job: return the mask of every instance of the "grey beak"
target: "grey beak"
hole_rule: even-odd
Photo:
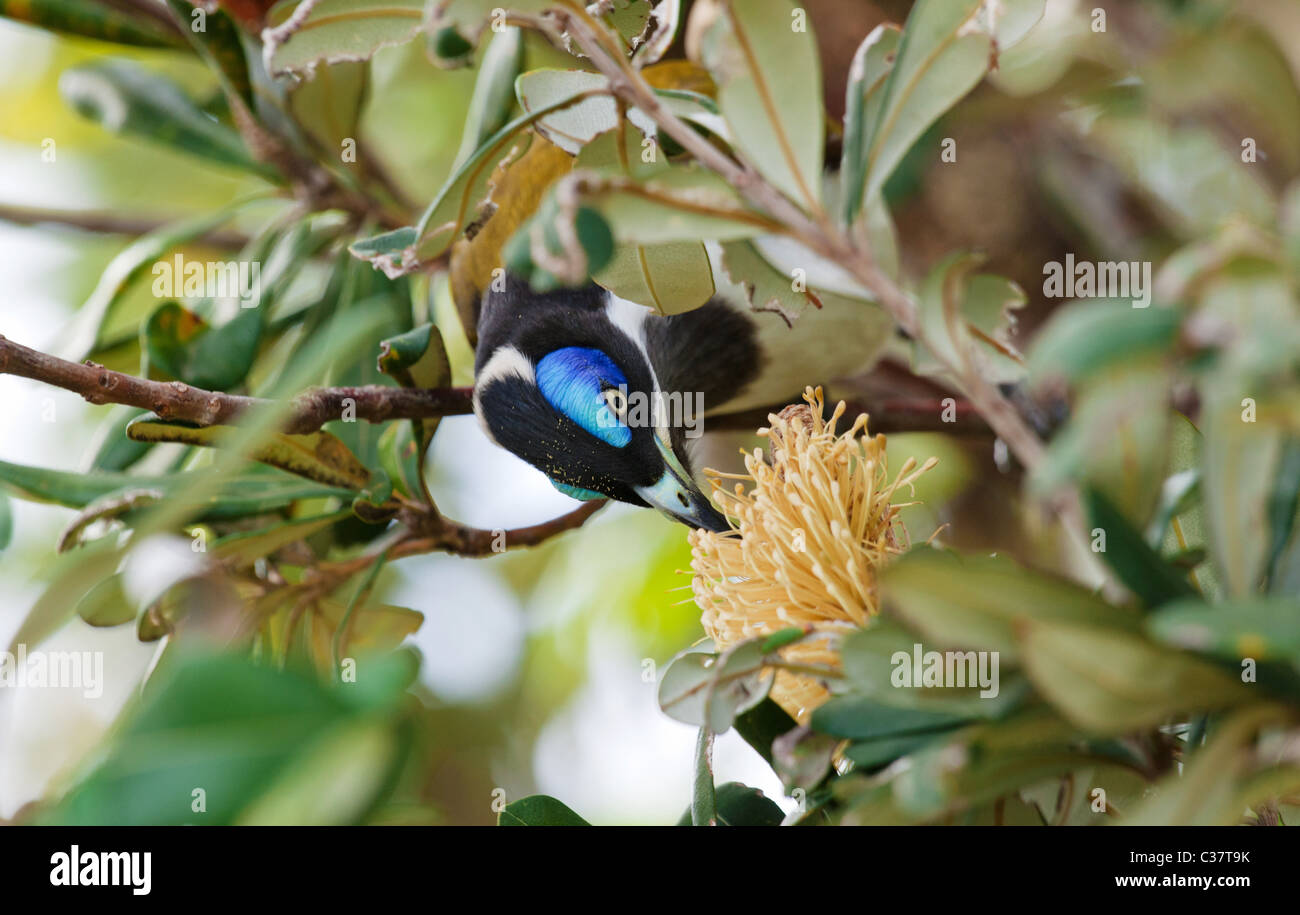
[[[698,488],[667,445],[657,439],[658,446],[665,463],[665,469],[659,480],[652,485],[635,488],[638,495],[650,505],[670,517],[693,528],[701,528],[715,532],[724,532],[731,529],[727,520]]]

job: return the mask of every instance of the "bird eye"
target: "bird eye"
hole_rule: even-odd
[[[624,418],[627,411],[628,403],[628,399],[626,393],[619,388],[615,388],[611,387],[604,390],[602,394],[606,404],[609,408],[620,420]]]

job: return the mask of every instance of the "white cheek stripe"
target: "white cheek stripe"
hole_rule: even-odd
[[[649,358],[645,335],[645,323],[651,311],[646,307],[622,298],[610,292],[607,297],[606,314],[609,320],[633,342],[641,352],[651,375],[653,387],[653,394],[658,394],[661,389],[654,367]],[[656,435],[667,445],[670,441],[670,435],[667,423],[666,410],[656,410],[654,415]]]
[[[511,376],[517,377],[530,384],[536,385],[534,365],[514,346],[504,346],[495,351],[477,375],[472,399],[474,411],[484,432],[491,441],[499,445],[486,422],[481,408],[480,393],[493,383]]]

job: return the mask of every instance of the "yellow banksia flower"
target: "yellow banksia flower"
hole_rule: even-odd
[[[744,454],[746,474],[738,475],[706,470],[717,506],[728,516],[735,530],[719,533],[699,529],[691,533],[693,590],[705,630],[721,651],[744,640],[798,626],[815,634],[781,651],[786,663],[839,668],[839,639],[878,613],[876,578],[880,566],[909,545],[908,535],[897,515],[908,504],[892,502],[899,489],[911,489],[916,479],[938,462],[932,457],[920,466],[910,458],[890,481],[883,436],[867,434],[868,417],[861,414],[847,431],[837,435],[836,428],[847,407],[841,401],[828,421],[823,418],[823,390],[808,388],[804,395],[805,404],[789,406],[769,419],[771,426],[758,432],[770,441],[770,461],[760,447]],[[802,724],[830,694],[818,678],[782,670],[776,675],[771,697]]]

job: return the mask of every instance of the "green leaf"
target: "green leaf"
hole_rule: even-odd
[[[78,616],[89,625],[97,627],[112,627],[136,620],[137,609],[128,599],[123,588],[123,581],[121,573],[114,573],[90,588],[76,605],[75,611]]]
[[[359,773],[355,758],[340,752],[348,734],[370,748],[375,735],[362,722],[395,731],[400,722],[394,715],[404,688],[403,680],[387,678],[378,666],[408,663],[402,658],[381,662],[369,673],[364,665],[357,685],[327,688],[300,673],[260,666],[238,655],[172,656],[154,674],[141,701],[127,713],[112,744],[61,801],[42,816],[42,822],[70,825],[127,824],[227,824],[239,821],[246,811],[277,809],[265,797],[269,786],[287,787],[277,779],[307,770],[311,782],[331,784],[345,795],[314,800],[326,810],[348,810],[352,816],[371,805],[378,790],[374,772]],[[392,769],[380,760],[396,761],[386,754],[368,753],[364,755],[386,773]],[[196,789],[202,789],[203,811],[198,810]],[[330,746],[336,754],[320,752]]]
[[[93,523],[99,521],[107,522],[128,519],[146,507],[156,504],[162,498],[163,492],[157,489],[131,489],[118,494],[91,502],[71,521],[60,536],[56,551],[63,553],[81,544],[84,530]]]
[[[734,149],[776,187],[811,213],[819,210],[824,130],[819,57],[805,11],[784,0],[756,0],[743,4],[709,2],[694,6],[688,29],[688,54],[707,68],[718,87],[718,103],[730,130]]]
[[[125,470],[142,458],[151,448],[150,444],[134,442],[126,436],[125,430],[129,423],[142,416],[147,415],[149,411],[131,407],[120,406],[114,408],[109,417],[101,427],[98,446],[91,464],[92,470],[115,471]]]
[[[937,732],[928,732],[899,736],[889,736],[852,742],[844,751],[844,756],[857,766],[869,771],[883,767],[897,759],[923,747],[936,738]]]
[[[645,30],[650,19],[653,0],[613,0],[603,17],[615,31],[626,49],[631,50]]]
[[[240,30],[232,18],[219,8],[204,9],[203,30],[195,30],[194,6],[185,0],[167,0],[167,4],[183,35],[221,81],[223,89],[242,100],[251,109],[255,107],[254,93]]]
[[[949,374],[948,366],[968,366],[993,383],[1011,383],[1020,381],[1024,373],[1023,360],[1010,341],[1010,329],[1016,323],[1012,311],[1021,308],[1026,302],[1025,294],[1013,281],[993,275],[972,273],[983,259],[978,255],[958,253],[950,256],[929,272],[921,288],[918,315],[925,339],[913,344],[913,370],[919,374]]]
[[[10,544],[13,532],[13,510],[12,503],[8,495],[0,490],[0,552],[4,551]]]
[[[1118,734],[1163,724],[1176,714],[1221,709],[1250,700],[1250,692],[1216,666],[1144,640],[1140,636],[1085,624],[1057,622],[1025,623],[1022,636],[1024,668],[1040,693],[1074,723],[1096,734]]]
[[[1288,543],[1297,529],[1297,515],[1300,508],[1300,438],[1293,436],[1286,441],[1279,463],[1277,474],[1269,503],[1269,525],[1272,535],[1266,565],[1270,589],[1276,589],[1279,579],[1278,570]]]
[[[730,782],[718,787],[716,791],[716,817],[718,825],[729,826],[779,826],[784,818],[781,808],[758,789],[752,788],[737,782]]]
[[[850,67],[847,83],[843,147],[841,155],[841,178],[844,189],[843,199],[845,224],[852,224],[862,209],[871,129],[877,121],[884,96],[884,89],[902,39],[902,30],[894,23],[882,23],[873,30],[858,47]]]
[[[633,62],[636,67],[643,68],[654,64],[666,54],[676,37],[680,26],[682,11],[682,0],[659,0],[652,5],[651,17],[654,22],[653,30],[637,48],[633,56]]]
[[[464,162],[493,134],[507,122],[515,101],[515,82],[524,61],[524,45],[522,31],[516,27],[508,27],[494,33],[482,55],[474,88],[466,116],[461,145],[455,160],[456,167]]]
[[[760,649],[765,654],[774,652],[804,637],[807,633],[801,627],[792,627],[779,630],[767,636],[761,644]]]
[[[1032,691],[1023,675],[1003,669],[1001,652],[983,658],[961,649],[953,649],[950,656],[920,642],[918,635],[887,619],[876,618],[867,626],[846,636],[841,644],[842,679],[838,683],[845,694],[874,701],[897,708],[944,714],[965,719],[1000,719],[1023,705]],[[954,676],[962,679],[950,681],[943,677],[927,686],[926,673],[936,662],[946,668],[948,657],[952,658]],[[1005,660],[1010,667],[1015,657],[1008,656]],[[917,660],[918,645],[922,656]]]
[[[415,269],[418,265],[415,254],[414,247],[418,234],[416,227],[404,227],[350,243],[349,250],[354,256],[368,262],[384,272],[389,278],[396,278]]]
[[[818,294],[804,284],[802,289],[797,289],[795,278],[781,272],[759,253],[752,241],[740,240],[722,244],[723,266],[731,280],[743,287],[751,307],[756,311],[773,311],[783,316],[789,323],[810,307],[821,308],[823,304]]]
[[[424,499],[425,495],[423,472],[423,460],[424,450],[420,438],[414,430],[414,423],[395,422],[390,424],[381,435],[379,446],[379,458],[382,468],[390,478],[395,489],[408,498]]]
[[[1102,493],[1092,488],[1084,488],[1083,499],[1093,531],[1102,530],[1105,535],[1105,550],[1100,554],[1123,583],[1149,608],[1158,607],[1167,602],[1196,594],[1184,573],[1168,564],[1162,557],[1149,547],[1143,537]]]
[[[516,159],[526,153],[533,137],[524,130],[536,120],[554,110],[559,110],[574,102],[566,98],[551,106],[523,116],[505,125],[490,138],[450,176],[423,215],[415,230],[415,239],[398,261],[392,250],[401,237],[382,237],[387,246],[386,255],[406,270],[438,256],[448,249],[476,214],[476,205],[488,197],[494,172],[503,161]]]
[[[155,48],[171,48],[184,47],[184,38],[176,32],[168,29],[157,20],[144,15],[136,15],[95,0],[0,0],[0,17],[28,23],[60,33],[93,38],[103,41],[126,45]]]
[[[591,276],[593,280],[620,297],[654,309],[664,315],[689,311],[706,303],[716,292],[711,262],[701,241],[684,241],[657,245],[626,244],[618,247],[611,262]],[[643,133],[629,121],[589,142],[577,157],[576,167],[596,169],[608,174],[641,179],[663,173],[670,165],[655,146],[645,147]]]
[[[265,310],[260,308],[242,308],[235,317],[216,328],[177,302],[168,301],[154,311],[141,328],[141,338],[146,377],[158,380],[180,380],[192,386],[208,390],[227,391],[242,383],[253,365],[262,336]]]
[[[691,56],[708,68],[718,86],[718,104],[732,132],[735,150],[781,191],[811,213],[820,208],[824,128],[820,56],[805,12],[786,0],[750,0],[744,3],[699,2],[693,9],[688,31]]]
[[[1256,591],[1267,569],[1271,534],[1268,522],[1268,508],[1285,441],[1285,430],[1265,422],[1244,422],[1240,388],[1236,395],[1219,387],[1203,405],[1201,414],[1202,448],[1202,493],[1208,520],[1208,545],[1227,595],[1242,598]]]
[[[213,556],[234,568],[243,568],[289,544],[301,541],[351,515],[351,510],[346,508],[335,512],[287,521],[260,530],[236,532],[225,536],[214,542],[212,550]]]
[[[81,509],[99,499],[110,498],[132,490],[159,489],[167,500],[176,492],[187,489],[192,481],[211,476],[208,471],[188,471],[162,476],[147,476],[123,473],[82,473],[55,471],[0,461],[0,480],[8,484],[22,498]],[[242,517],[277,510],[300,500],[352,496],[351,490],[308,483],[280,471],[258,471],[231,475],[221,479],[211,494],[202,500],[198,520],[213,520]]]
[[[585,145],[601,134],[614,130],[619,127],[619,108],[609,89],[608,81],[602,74],[570,69],[537,69],[523,73],[516,80],[515,93],[525,113],[533,114],[548,110],[552,112],[535,120],[535,129],[550,141],[572,155],[577,155]],[[572,102],[583,94],[591,96],[578,101]]]
[[[697,735],[692,796],[689,812],[690,816],[690,825],[697,826],[716,825],[717,815],[717,802],[712,760],[714,735],[708,727],[701,727]]]
[[[895,60],[884,85],[876,116],[866,126],[865,158],[860,195],[853,186],[846,187],[845,200],[868,201],[877,196],[906,153],[927,129],[979,82],[989,66],[991,46],[990,35],[982,27],[977,16],[983,5],[981,0],[918,0],[909,14]]]
[[[1070,486],[1089,485],[1105,495],[1135,528],[1146,529],[1157,507],[1166,475],[1175,416],[1168,406],[1173,376],[1161,359],[1153,362],[1119,365],[1090,379],[1077,396],[1072,417],[1066,427],[1058,433],[1030,480],[1032,491],[1042,495]]]
[[[179,149],[211,162],[252,172],[270,181],[279,181],[280,177],[275,170],[254,160],[249,154],[239,134],[205,114],[179,86],[160,73],[153,73],[127,60],[104,60],[65,70],[59,79],[59,90],[64,99],[80,113],[111,132],[137,137]]]
[[[227,223],[239,211],[258,197],[240,199],[215,211],[167,225],[141,236],[116,255],[104,270],[95,288],[78,311],[73,331],[68,341],[60,346],[60,350],[77,359],[87,358],[101,341],[103,329],[130,286],[153,267],[156,262],[175,248]]]
[[[1259,598],[1208,604],[1199,600],[1184,600],[1167,604],[1147,619],[1147,629],[1153,636],[1170,645],[1216,656],[1237,665],[1245,657],[1262,662],[1284,660],[1300,671],[1300,607],[1294,599],[1287,597]]]
[[[1139,195],[1154,201],[1153,215],[1163,221],[1179,238],[1194,239],[1215,233],[1226,221],[1242,216],[1259,225],[1273,228],[1277,205],[1266,181],[1256,172],[1241,167],[1239,152],[1222,146],[1214,129],[1202,122],[1171,126],[1162,117],[1141,113],[1132,114],[1122,111],[1075,112],[1068,120],[1096,152],[1133,185]]]
[[[329,486],[355,490],[365,488],[371,473],[338,438],[325,431],[301,435],[275,434],[260,444],[249,454],[251,458]],[[197,427],[142,418],[129,425],[126,433],[135,441],[172,442],[198,446],[221,446],[232,436],[231,428],[223,426]]]
[[[812,732],[809,728],[801,727],[777,739],[773,746],[774,768],[788,788],[799,788],[810,790],[817,788],[829,774],[841,741],[837,738]]]
[[[1056,309],[1035,338],[1028,360],[1029,375],[1036,384],[1050,379],[1061,378],[1072,384],[1119,363],[1166,353],[1172,347],[1181,327],[1183,312],[1173,308],[1134,308],[1129,301],[1104,300],[1072,302]]]
[[[624,299],[652,308],[660,315],[680,314],[703,305],[714,295],[715,289],[710,260],[702,242],[677,242],[658,245],[624,245],[617,248],[610,263],[592,275],[592,279],[601,286]]]
[[[769,696],[753,707],[739,714],[734,723],[737,732],[769,765],[773,765],[773,743],[779,737],[795,729],[799,724],[774,701]]]
[[[327,161],[340,162],[344,141],[358,139],[360,132],[359,123],[369,88],[369,66],[367,62],[347,61],[329,65],[316,66],[310,76],[289,89],[288,106],[295,120],[315,142],[320,156]]]
[[[320,601],[314,614],[312,631],[313,653],[320,669],[338,670],[339,659],[349,656],[379,656],[396,650],[407,637],[417,631],[424,622],[424,614],[409,608],[386,604],[365,602],[374,582],[372,578],[359,584],[351,602],[346,605],[339,600],[328,598]],[[381,561],[371,566],[372,577],[382,565]]]
[[[482,34],[491,25],[494,32],[503,24],[497,11],[505,9],[496,0],[436,0],[430,5],[431,15],[427,30],[436,40],[431,46],[435,64],[444,67],[461,66],[467,62],[470,50],[477,45]],[[556,0],[513,0],[507,5],[510,11],[527,14],[538,14],[547,7],[556,5]],[[460,41],[454,40],[453,35],[460,37]]]
[[[382,48],[407,43],[419,33],[424,13],[424,0],[320,0],[289,39],[276,49],[270,61],[272,75],[287,71],[306,71],[320,63],[332,64],[347,61],[366,61]],[[275,26],[287,20],[298,5],[297,0],[285,0],[273,7],[268,16],[268,25]]]
[[[764,234],[773,227],[767,220],[746,207],[732,187],[716,174],[690,166],[675,166],[643,182],[612,178],[598,184],[583,199],[599,210],[611,227],[617,242],[649,245],[709,238],[722,242]]]
[[[961,716],[927,710],[898,708],[869,699],[843,696],[832,698],[815,710],[810,723],[815,731],[837,737],[859,740],[926,734],[952,729],[971,720],[971,716]]]
[[[915,549],[890,565],[881,577],[880,588],[885,607],[933,646],[998,651],[1003,663],[1013,663],[1021,657],[1017,632],[1031,622],[1087,623],[1132,632],[1140,626],[1140,617],[1128,609],[1115,607],[1075,584],[1024,569],[1005,557],[961,557],[956,554],[927,549]]]
[[[350,825],[362,822],[384,792],[411,741],[384,719],[343,721],[313,740],[293,766],[279,772],[238,816],[237,825],[300,826]]]
[[[774,678],[774,671],[768,666],[775,656],[768,657],[762,650],[761,639],[751,639],[737,644],[717,656],[689,649],[675,657],[661,676],[658,695],[661,709],[674,719],[708,729],[715,734],[725,733],[731,727],[737,715],[755,707],[767,697]]]
[[[576,813],[557,799],[544,795],[533,795],[514,802],[506,806],[498,816],[498,826],[585,826],[589,824]]]
[[[1074,729],[1045,710],[1034,708],[1006,721],[987,724],[965,729],[910,753],[908,766],[900,766],[888,783],[894,802],[910,821],[930,821],[939,816],[989,802],[1045,780],[1061,776],[1081,766],[1088,758],[1072,751],[1071,743],[1078,739]]]
[[[435,388],[444,387],[450,382],[451,372],[450,365],[440,331],[432,324],[427,323],[402,334],[382,341],[378,358],[378,369],[406,387]]]

